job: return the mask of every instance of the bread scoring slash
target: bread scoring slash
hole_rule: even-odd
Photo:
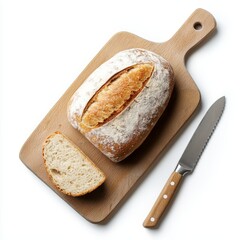
[[[110,59],[98,67],[83,83],[77,90],[69,101],[68,110],[68,118],[73,127],[78,129],[88,140],[110,159],[116,163],[124,159],[140,146],[149,134],[167,106],[174,87],[174,74],[171,65],[162,57],[150,51],[144,49],[134,48],[119,52]]]

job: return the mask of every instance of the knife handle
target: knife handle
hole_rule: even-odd
[[[143,224],[144,227],[149,228],[155,228],[158,223],[160,219],[171,200],[180,182],[183,177],[183,175],[179,174],[180,173],[174,171],[169,178],[163,189],[152,208],[145,220]]]

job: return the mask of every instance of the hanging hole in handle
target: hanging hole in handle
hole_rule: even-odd
[[[202,24],[199,22],[195,22],[193,26],[195,30],[199,31],[200,30],[202,29]]]

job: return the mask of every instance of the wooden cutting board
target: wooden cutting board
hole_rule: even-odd
[[[85,218],[90,221],[96,223],[108,219],[119,207],[138,184],[148,170],[160,159],[160,155],[169,144],[189,118],[190,118],[200,102],[200,92],[185,67],[185,59],[190,50],[191,50],[211,33],[216,27],[216,23],[212,15],[203,9],[197,9],[188,19],[172,38],[166,42],[162,43],[157,43],[149,41],[127,32],[120,32],[113,36],[72,84],[33,132],[22,147],[20,154],[20,158],[24,164],[73,208]],[[67,119],[67,104],[71,96],[88,76],[101,64],[118,52],[130,48],[143,48],[154,52],[162,56],[170,62],[175,72],[176,84],[173,96],[166,111],[142,146],[121,163],[114,163],[109,160],[80,134],[80,133],[71,126]],[[107,179],[105,183],[99,188],[93,192],[82,197],[73,198],[60,193],[50,182],[45,170],[42,157],[42,144],[46,137],[54,131],[60,131],[67,136],[80,148],[105,172]]]

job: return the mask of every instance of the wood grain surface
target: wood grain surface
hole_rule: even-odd
[[[158,43],[149,41],[128,32],[120,32],[113,36],[81,73],[37,127],[24,144],[20,152],[20,158],[24,164],[73,208],[85,218],[91,222],[97,223],[110,218],[127,198],[127,197],[138,184],[146,172],[161,158],[161,154],[182,127],[192,115],[196,109],[200,101],[200,93],[196,85],[186,69],[185,65],[185,61],[187,54],[216,28],[216,24],[212,15],[203,9],[197,9],[188,19],[171,39],[163,43]],[[115,164],[108,159],[90,143],[76,130],[71,126],[67,119],[67,105],[69,100],[72,95],[87,77],[101,64],[118,52],[130,48],[142,48],[158,53],[171,63],[175,73],[176,84],[173,96],[165,112],[141,147],[122,162]],[[46,174],[42,157],[42,144],[46,137],[55,131],[60,131],[68,137],[80,148],[103,170],[107,177],[106,182],[99,188],[93,192],[82,197],[76,198],[64,195],[54,188]]]

